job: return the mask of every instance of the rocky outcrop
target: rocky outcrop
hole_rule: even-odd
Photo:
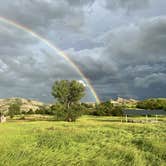
[[[111,100],[111,103],[115,105],[136,105],[138,102],[138,100],[132,99],[126,99],[118,97],[116,100]]]

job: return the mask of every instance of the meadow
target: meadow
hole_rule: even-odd
[[[159,118],[159,123],[146,123],[142,124],[136,123],[121,123],[119,117],[104,117],[84,116],[80,118],[75,122],[70,123],[66,122],[62,122],[52,121],[52,117],[47,117],[41,121],[41,117],[30,116],[23,120],[14,120],[0,125],[0,166],[72,166],[123,166],[166,166],[166,118]]]

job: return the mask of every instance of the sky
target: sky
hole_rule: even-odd
[[[152,97],[166,97],[166,4],[166,0],[13,0],[0,0],[0,16],[21,24],[43,37],[59,48],[64,51],[81,70],[90,81],[101,100],[108,100],[119,97],[141,99]],[[51,88],[55,80],[68,79],[82,80],[83,79],[75,69],[52,49],[48,47],[45,43],[35,38],[29,33],[21,30],[4,22],[0,21],[0,98],[17,97],[23,97],[48,102],[55,101],[51,95]],[[88,87],[84,101],[93,101],[95,100]]]

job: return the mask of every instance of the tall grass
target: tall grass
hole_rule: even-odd
[[[60,165],[68,166],[72,165],[83,166],[122,166],[164,166],[166,162],[166,126],[164,122],[153,124],[131,124],[115,122],[109,122],[115,118],[107,117],[96,118],[92,117],[82,117],[76,123],[39,121],[31,122],[17,121],[4,124],[0,124],[0,166],[49,166]]]

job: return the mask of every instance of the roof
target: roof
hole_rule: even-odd
[[[166,115],[166,111],[162,110],[123,110],[123,114],[128,115]]]

